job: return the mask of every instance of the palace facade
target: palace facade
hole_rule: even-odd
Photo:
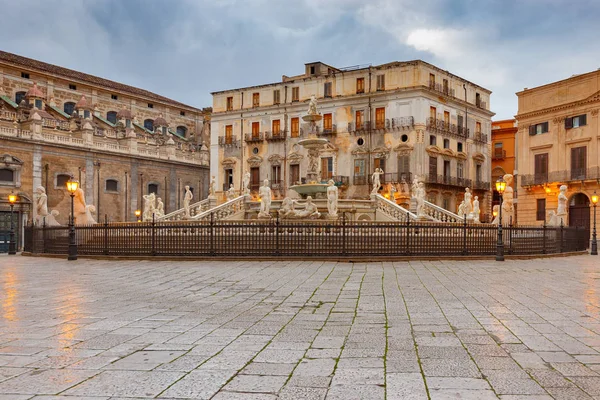
[[[519,224],[541,224],[548,222],[550,210],[556,211],[558,203],[557,195],[561,185],[568,185],[569,211],[568,224],[572,226],[584,226],[589,229],[592,217],[591,197],[594,192],[600,193],[600,140],[598,114],[600,107],[600,70],[587,73],[573,76],[567,79],[518,92],[518,141],[519,183],[521,187],[518,198]]]
[[[318,136],[329,139],[329,143],[320,152],[320,175],[322,181],[335,180],[345,198],[368,198],[372,173],[377,168],[383,169],[381,193],[388,194],[392,184],[397,185],[404,181],[409,184],[416,177],[425,182],[429,201],[455,212],[467,186],[479,197],[483,214],[489,214],[491,202],[490,180],[491,172],[491,152],[490,137],[492,112],[488,109],[491,91],[422,61],[411,61],[346,68],[338,68],[319,62],[306,64],[304,74],[290,77],[284,76],[280,82],[213,93],[213,113],[211,117],[211,175],[216,177],[218,189],[226,190],[232,183],[237,190],[241,187],[243,174],[247,171],[251,173],[251,190],[257,190],[263,180],[268,178],[275,197],[296,196],[290,186],[303,181],[307,168],[307,151],[296,143],[306,137],[310,127],[301,119],[306,113],[311,96],[316,96],[322,120],[318,124]]]
[[[142,195],[153,192],[163,199],[167,212],[180,208],[186,184],[193,188],[196,199],[206,197],[208,189],[209,160],[208,147],[210,140],[209,127],[210,109],[198,109],[145,90],[13,54],[0,51],[0,232],[7,232],[10,225],[8,195],[13,192],[19,196],[15,208],[18,238],[24,223],[35,220],[35,190],[40,186],[46,187],[48,209],[59,211],[58,220],[62,225],[67,223],[70,210],[70,199],[64,183],[72,176],[78,180],[85,193],[87,204],[94,205],[96,221],[134,221],[134,211],[142,208]],[[5,238],[0,237],[0,247],[5,245]]]

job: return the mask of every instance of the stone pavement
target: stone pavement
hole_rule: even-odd
[[[600,399],[600,258],[589,256],[521,261],[437,261],[345,263],[315,261],[271,262],[195,262],[66,260],[0,256],[0,399],[245,399],[506,399]]]

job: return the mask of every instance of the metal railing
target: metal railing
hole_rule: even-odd
[[[600,166],[598,167],[592,167],[584,169],[554,171],[544,174],[533,174],[521,175],[521,185],[526,186],[541,185],[549,183],[555,183],[591,180],[600,180]]]
[[[492,155],[492,159],[494,160],[498,160],[505,159],[506,157],[506,150],[495,150]]]
[[[487,109],[487,105],[485,101],[480,100],[476,100],[476,107],[484,109]]]
[[[272,180],[268,183],[270,184],[270,188],[274,190],[278,190],[282,189],[283,184],[283,180]]]
[[[233,137],[219,136],[218,138],[218,142],[219,146],[224,147],[240,147],[240,142],[238,138]]]
[[[205,211],[210,208],[210,204],[208,199],[205,199],[190,205],[190,214],[192,217]],[[162,217],[156,219],[156,221],[174,221],[185,220],[185,209],[181,209],[177,210],[165,215]]]
[[[497,253],[498,227],[487,224],[447,223],[415,223],[410,217],[404,222],[376,222],[348,221],[344,212],[337,221],[317,220],[313,221],[261,220],[227,221],[218,220],[214,214],[209,212],[201,221],[156,222],[115,224],[106,223],[88,226],[76,226],[75,237],[79,256],[184,256],[205,258],[216,257],[257,258],[306,258],[439,256],[466,255],[493,256]],[[581,251],[585,250],[590,238],[583,227],[508,226],[503,228],[505,253],[509,255],[537,255]],[[66,256],[68,252],[68,227],[37,227],[27,226],[25,230],[25,251],[34,254],[61,254]]]
[[[476,180],[476,181],[473,182],[473,184],[472,188],[478,190],[486,190],[486,191],[491,189],[490,182]]]
[[[469,129],[465,129],[464,126],[460,126],[437,118],[430,117],[426,119],[426,129],[431,132],[438,133],[443,135],[447,135],[459,138],[464,139],[469,137]]]
[[[287,131],[283,130],[278,130],[280,131],[269,131],[265,132],[265,139],[268,141],[272,141],[285,140],[287,136]]]
[[[246,133],[244,136],[244,141],[248,143],[256,142],[260,142],[264,141],[264,134],[263,132],[260,132],[256,133]]]
[[[447,85],[445,86],[442,84],[433,82],[429,82],[428,88],[431,90],[438,92],[450,97],[455,97],[455,91],[454,89],[450,89]]]
[[[469,179],[462,178],[444,175],[430,175],[428,174],[424,176],[424,181],[425,183],[445,185],[449,186],[468,187],[472,187],[472,181]]]
[[[488,135],[480,132],[475,132],[473,136],[473,140],[477,142],[486,143],[488,142]]]
[[[321,130],[317,129],[317,134],[322,136],[329,135],[333,135],[337,134],[337,128],[336,124],[332,124],[331,126],[325,128],[324,126]]]
[[[376,133],[379,131],[398,131],[410,129],[414,127],[414,119],[411,115],[406,117],[400,117],[388,119],[381,121],[375,121],[365,122],[358,124],[352,122],[348,122],[347,129],[349,133],[362,134],[370,129]]]

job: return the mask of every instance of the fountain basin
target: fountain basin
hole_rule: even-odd
[[[289,188],[295,191],[304,198],[307,196],[311,196],[313,199],[316,198],[317,194],[325,193],[327,192],[328,184],[312,183],[306,184],[294,185]]]
[[[311,149],[319,149],[323,146],[329,142],[328,139],[322,138],[306,138],[308,139],[303,139],[298,141],[297,144],[304,147],[304,148]]]

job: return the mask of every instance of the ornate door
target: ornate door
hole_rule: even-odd
[[[580,227],[584,227],[588,238],[590,235],[590,206],[588,197],[584,193],[579,193],[574,195],[571,199],[569,203],[569,226],[573,227],[575,226]]]
[[[2,211],[0,214],[0,253],[8,252],[9,239],[10,227],[10,218],[11,214],[10,212]],[[13,220],[15,231],[15,241],[18,247],[20,240],[19,224],[18,222],[20,219],[20,213],[15,211],[13,214]]]

